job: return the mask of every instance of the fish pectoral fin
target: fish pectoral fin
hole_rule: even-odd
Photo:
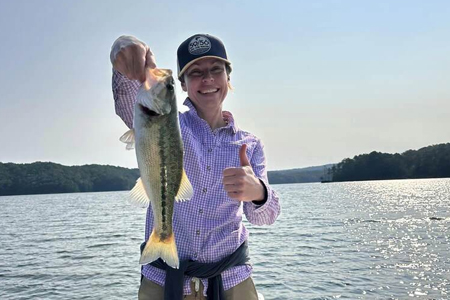
[[[122,135],[119,139],[122,142],[127,144],[126,147],[127,150],[131,150],[134,149],[135,144],[135,140],[134,129],[130,129]]]
[[[149,205],[150,201],[146,192],[143,185],[141,178],[138,178],[135,185],[131,191],[130,190],[128,201],[132,204],[139,207],[143,208],[147,208]]]
[[[176,201],[184,201],[189,200],[193,197],[194,191],[193,193],[193,188],[188,178],[184,169],[183,169],[181,182],[180,185],[178,192],[175,198]]]

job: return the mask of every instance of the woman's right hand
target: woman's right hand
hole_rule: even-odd
[[[132,80],[138,80],[143,83],[146,80],[145,71],[146,68],[156,68],[155,58],[149,47],[144,43],[133,37],[123,36],[116,40],[112,48],[111,58],[114,70],[115,69],[128,78]]]

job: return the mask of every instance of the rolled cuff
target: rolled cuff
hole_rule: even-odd
[[[278,216],[280,212],[279,198],[275,191],[272,189],[268,183],[261,179],[260,179],[267,191],[267,199],[265,203],[261,205],[258,205],[252,202],[244,202],[244,212],[249,222],[256,225],[269,225],[274,223]]]

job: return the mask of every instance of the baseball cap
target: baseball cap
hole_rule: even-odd
[[[183,42],[179,47],[177,52],[178,74],[179,79],[187,69],[195,62],[203,58],[216,58],[221,60],[228,64],[231,69],[231,62],[228,60],[224,44],[220,39],[214,36],[207,34],[197,34],[190,37]]]

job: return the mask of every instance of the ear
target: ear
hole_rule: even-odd
[[[181,86],[183,91],[186,92],[187,92],[187,88],[185,82],[181,82]]]

